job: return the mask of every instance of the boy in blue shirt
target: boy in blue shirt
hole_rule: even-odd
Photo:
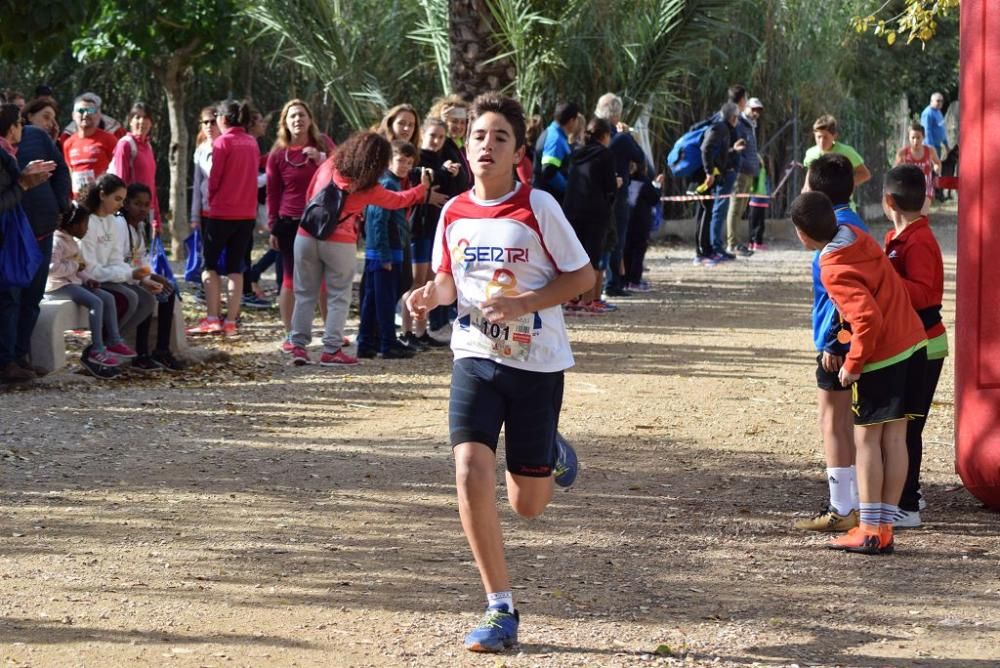
[[[575,103],[560,103],[556,108],[554,119],[545,132],[539,167],[533,186],[549,192],[557,201],[561,202],[566,189],[569,160],[572,150],[567,137],[576,131],[579,108]]]
[[[812,259],[813,294],[812,319],[813,339],[818,354],[816,374],[819,420],[823,441],[830,498],[822,510],[812,517],[795,522],[795,528],[814,531],[846,531],[858,525],[859,500],[856,480],[854,430],[850,388],[840,384],[838,374],[850,347],[851,332],[848,325],[841,317],[820,280],[819,250]],[[822,192],[828,196],[834,207],[837,225],[849,224],[868,232],[867,227],[851,206],[854,184],[854,168],[850,160],[842,154],[830,152],[817,157],[810,165],[805,190]]]
[[[377,352],[383,359],[403,359],[413,357],[414,351],[398,341],[395,332],[395,307],[398,300],[403,258],[403,239],[408,237],[407,209],[391,210],[369,205],[365,212],[365,252],[364,291],[361,306],[359,334],[357,344],[359,358],[374,358]],[[403,140],[394,140],[392,144],[392,154],[388,169],[379,181],[386,190],[401,191],[401,180],[407,177],[415,164],[417,152],[413,145]]]

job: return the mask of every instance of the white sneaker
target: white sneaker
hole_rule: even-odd
[[[920,511],[907,511],[900,509],[899,513],[893,521],[893,527],[898,529],[903,528],[918,528],[922,526]]]
[[[927,504],[922,488],[918,488],[917,492],[918,496],[918,510],[922,511],[927,508]]]

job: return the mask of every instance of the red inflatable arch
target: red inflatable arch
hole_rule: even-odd
[[[997,125],[1000,117],[1000,15],[995,0],[964,0],[961,5],[961,104],[958,253],[957,260],[957,312],[955,337],[956,469],[967,489],[991,508],[1000,510],[1000,133]]]

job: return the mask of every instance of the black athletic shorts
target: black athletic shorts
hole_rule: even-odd
[[[506,463],[507,470],[512,474],[534,477],[546,477],[552,475],[557,456],[555,441],[563,393],[564,375],[562,371],[549,373],[525,371],[480,358],[465,358],[454,361],[449,410],[450,441],[453,447],[466,442],[484,443],[496,452],[500,430],[504,426]]]
[[[852,385],[852,410],[854,414],[854,423],[858,426],[868,426],[896,420],[922,417],[924,413],[923,398],[927,360],[925,348],[921,348],[907,359],[873,371],[862,373],[858,381]]]
[[[817,364],[816,375],[817,387],[822,390],[829,391],[845,391],[850,390],[850,387],[844,387],[840,382],[838,372],[829,372],[824,369],[822,363],[822,352],[817,355]]]
[[[204,265],[206,269],[216,272],[220,275],[242,273],[248,269],[244,264],[244,260],[252,245],[255,220],[226,220],[203,218],[201,223]],[[220,266],[220,260],[225,250],[225,266]]]

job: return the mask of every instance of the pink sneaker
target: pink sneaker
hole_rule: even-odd
[[[352,365],[358,363],[358,359],[345,353],[343,350],[339,350],[335,353],[330,353],[326,352],[322,353],[319,363],[320,366]]]
[[[116,367],[120,365],[121,361],[116,355],[110,354],[107,350],[98,352],[98,351],[91,350],[87,358],[94,363],[109,367]]]
[[[296,346],[290,340],[286,338],[280,345],[280,352],[287,354],[292,354]]]
[[[222,323],[217,319],[202,318],[197,324],[191,327],[187,328],[186,333],[193,336],[217,334],[221,333],[223,329]]]
[[[122,341],[111,346],[107,346],[106,351],[118,358],[131,359],[137,357],[137,353]]]
[[[294,346],[292,351],[290,364],[296,366],[304,366],[312,363],[308,353],[306,349],[298,346]]]
[[[226,320],[223,325],[222,332],[224,336],[239,336],[238,327],[237,323],[233,321]]]

